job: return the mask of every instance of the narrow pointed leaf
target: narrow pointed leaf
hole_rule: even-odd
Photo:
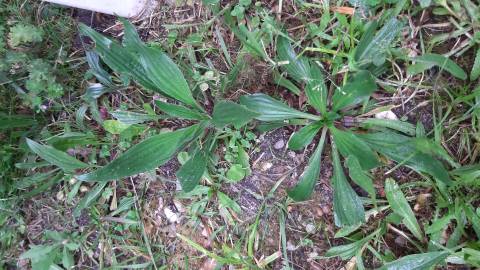
[[[181,185],[184,192],[189,192],[193,190],[198,184],[205,171],[207,164],[207,160],[205,154],[201,151],[197,151],[194,156],[187,161],[177,172],[176,175],[179,180]]]
[[[369,145],[356,135],[349,131],[342,131],[332,126],[330,129],[332,133],[335,143],[343,157],[347,158],[352,155],[356,157],[360,164],[363,169],[371,169],[379,165],[378,158],[374,151],[370,147]]]
[[[124,124],[131,125],[143,123],[149,121],[154,121],[159,119],[163,117],[162,116],[146,114],[136,112],[126,111],[116,110],[118,111],[111,112],[110,114],[119,121]]]
[[[360,71],[340,89],[337,89],[334,94],[332,100],[333,106],[333,110],[337,111],[349,106],[355,105],[362,102],[372,94],[377,88],[374,78],[369,71]]]
[[[311,156],[308,164],[299,181],[294,188],[288,190],[287,193],[293,200],[298,201],[303,201],[308,199],[311,195],[314,189],[316,181],[319,177],[321,165],[321,156],[325,142],[326,134],[327,129],[323,129],[321,137],[319,143],[313,155]]]
[[[377,26],[376,22],[371,25],[362,38],[357,47],[355,53],[355,60],[360,66],[372,63],[377,64],[375,65],[383,64],[387,50],[391,47],[393,42],[398,34],[402,28],[403,24],[395,18],[392,18],[380,29],[373,38],[373,33]]]
[[[299,83],[310,81],[309,80],[311,76],[310,67],[308,60],[304,57],[298,57],[292,47],[288,39],[280,36],[277,41],[277,52],[278,62],[284,62],[288,64],[282,64],[282,68],[286,70],[289,76]]]
[[[89,165],[80,161],[64,152],[58,150],[52,147],[47,145],[43,145],[36,142],[27,138],[26,140],[27,144],[32,151],[39,156],[48,162],[54,165],[59,167],[68,172],[72,172],[76,170],[76,169],[80,169],[89,167]]]
[[[0,114],[0,130],[4,130],[8,129],[26,127],[30,127],[36,124],[36,120],[31,117],[32,116],[16,115],[9,115],[1,113]]]
[[[184,145],[198,136],[203,126],[199,124],[172,132],[168,132],[153,136],[132,147],[115,160],[103,167],[90,173],[81,175],[77,177],[81,181],[105,181],[114,180],[144,172],[154,169],[168,161]]]
[[[431,175],[436,179],[443,182],[448,185],[452,183],[452,181],[447,171],[441,162],[437,160],[429,154],[418,151],[413,138],[390,131],[385,131],[383,132],[365,134],[359,134],[358,136],[362,138],[373,149],[378,152],[395,161],[411,168],[421,173],[426,173]]]
[[[434,66],[438,66],[441,70],[445,70],[454,76],[462,80],[466,80],[467,76],[466,72],[452,60],[444,56],[438,54],[434,54],[430,53],[431,54],[425,54],[421,56],[416,57],[413,59],[417,64],[410,66],[407,70],[409,74],[413,75],[421,72]]]
[[[385,264],[380,270],[419,270],[430,269],[434,266],[444,261],[448,257],[449,253],[444,251],[437,252],[433,252],[418,254],[416,254],[405,256],[395,261]]]
[[[169,97],[173,98],[190,106],[197,107],[187,83],[182,73],[174,62],[164,53],[158,49],[154,48],[148,47],[132,34],[133,25],[126,21],[123,22],[127,33],[129,34],[125,43],[125,47],[114,41],[107,38],[82,23],[79,27],[81,33],[91,38],[96,44],[95,50],[109,67],[118,72],[127,75],[146,88],[163,94]]]
[[[368,129],[369,127],[373,126],[384,127],[396,130],[404,133],[411,136],[414,136],[415,134],[416,129],[414,125],[410,123],[398,120],[383,119],[369,118],[362,121],[362,126]]]
[[[385,183],[385,191],[387,199],[390,205],[393,212],[397,214],[403,218],[403,223],[417,239],[422,240],[423,236],[422,232],[413,212],[405,197],[397,183],[392,179],[388,178]]]
[[[308,102],[318,111],[322,114],[326,114],[327,108],[326,110],[327,104],[327,95],[328,91],[324,81],[324,77],[319,67],[315,64],[313,64],[311,70],[311,79],[307,83],[305,89],[305,93],[307,97]]]
[[[322,126],[322,125],[317,123],[313,123],[303,127],[297,132],[293,133],[288,142],[288,148],[292,150],[299,150],[304,148],[311,143],[311,142]]]
[[[155,102],[156,104],[160,109],[162,111],[168,115],[172,117],[177,118],[192,120],[201,120],[209,118],[207,116],[192,109],[179,105],[172,104],[163,102],[156,100]]]
[[[215,104],[214,109],[212,116],[212,121],[215,126],[219,128],[223,128],[227,125],[232,125],[237,129],[245,125],[255,117],[261,115],[249,109],[245,106],[229,101],[221,101]]]
[[[248,108],[253,111],[259,113],[259,116],[255,117],[257,119],[263,121],[279,121],[289,119],[302,118],[318,120],[317,116],[302,112],[291,108],[285,104],[264,94],[251,94],[253,95],[240,96],[240,103]]]
[[[347,158],[346,163],[347,166],[349,170],[349,175],[352,180],[359,186],[369,194],[371,198],[375,201],[375,189],[371,177],[368,173],[363,170],[358,159],[354,156],[352,155]]]
[[[365,222],[365,213],[363,205],[360,199],[348,182],[342,168],[339,155],[336,148],[335,144],[332,144],[332,158],[333,168],[332,185],[334,190],[333,199],[333,203],[335,223],[338,227],[351,226]]]
[[[477,48],[477,50],[473,66],[472,67],[470,75],[470,80],[473,81],[479,78],[480,76],[480,48]]]
[[[285,78],[280,74],[278,72],[274,72],[274,82],[278,85],[283,87],[289,90],[296,95],[300,95],[301,91],[296,85],[286,78]]]

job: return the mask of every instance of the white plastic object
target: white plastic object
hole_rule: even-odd
[[[145,16],[153,10],[156,2],[153,0],[44,0],[44,1],[61,5],[83,9],[89,10],[101,13],[109,14],[127,18],[136,18]]]

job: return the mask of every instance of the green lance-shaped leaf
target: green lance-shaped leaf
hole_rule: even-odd
[[[351,131],[342,131],[332,126],[331,125],[330,129],[332,133],[335,143],[343,157],[347,158],[352,155],[356,157],[360,164],[363,169],[371,169],[375,167],[379,164],[377,156],[367,143]]]
[[[294,150],[299,150],[304,148],[311,143],[311,142],[322,126],[322,124],[318,123],[313,123],[303,127],[297,132],[293,133],[288,142],[288,145],[289,149]]]
[[[114,180],[133,175],[154,169],[168,161],[179,149],[199,135],[203,128],[202,124],[198,124],[172,132],[168,132],[153,136],[132,147],[115,160],[103,167],[90,173],[78,176],[77,179],[84,181],[105,181]]]
[[[232,125],[237,129],[245,125],[255,117],[260,116],[260,114],[255,112],[251,110],[245,106],[229,101],[221,101],[215,104],[212,116],[212,121],[215,126],[219,128],[223,128],[227,125]]]
[[[184,192],[189,192],[193,190],[198,184],[205,171],[207,164],[207,159],[203,151],[200,150],[195,153],[193,157],[188,160],[177,172],[176,175],[181,185]]]
[[[355,74],[352,79],[345,84],[342,88],[336,90],[333,96],[332,100],[333,106],[333,110],[337,111],[349,106],[355,105],[362,102],[372,94],[377,88],[375,81],[375,79],[369,71],[362,70]]]
[[[410,75],[414,75],[415,74],[420,73],[437,65],[439,68],[448,72],[454,76],[462,80],[466,80],[467,76],[466,72],[459,66],[455,62],[448,58],[438,54],[434,54],[430,53],[431,54],[426,54],[416,57],[413,59],[416,63],[408,67],[407,70]]]
[[[284,37],[279,36],[277,40],[277,54],[278,60],[282,65],[281,67],[285,69],[290,77],[292,77],[296,82],[301,83],[309,81],[311,76],[310,65],[307,58],[301,56],[299,57],[297,56],[288,39]]]
[[[80,169],[89,167],[89,165],[80,161],[64,152],[58,150],[52,147],[47,145],[43,145],[36,142],[27,138],[26,140],[27,144],[32,151],[39,156],[44,159],[48,162],[54,165],[59,167],[68,172],[72,172],[76,170],[76,169]]]
[[[350,155],[346,160],[346,164],[349,170],[349,175],[352,180],[364,190],[368,193],[374,202],[376,201],[375,193],[375,189],[371,177],[368,173],[363,170],[357,157],[353,155]]]
[[[443,251],[433,252],[426,253],[416,254],[405,256],[395,261],[386,264],[379,269],[381,270],[422,270],[429,269],[445,260],[450,253]]]
[[[377,22],[372,23],[363,36],[356,48],[354,58],[357,63],[361,66],[373,63],[378,66],[384,63],[387,50],[391,47],[394,40],[402,28],[403,23],[399,21],[395,18],[392,18],[381,28],[375,36],[373,35],[375,31],[377,26]]]
[[[259,116],[255,117],[257,119],[263,121],[279,121],[289,119],[302,118],[314,120],[319,120],[319,117],[290,108],[289,106],[267,95],[263,94],[254,94],[250,95],[240,96],[240,103],[248,108],[253,111],[259,113]]]
[[[37,123],[35,119],[34,120],[31,116],[17,115],[9,115],[1,113],[0,114],[0,130],[5,130],[15,128],[30,127],[36,124]]]
[[[342,168],[339,155],[335,144],[332,144],[332,152],[333,172],[332,183],[334,191],[333,199],[333,203],[335,223],[338,227],[351,226],[365,222],[365,211],[362,202],[348,182]]]
[[[124,47],[114,41],[107,38],[85,25],[80,24],[80,32],[89,37],[94,41],[96,45],[95,50],[109,67],[120,73],[127,74],[144,87],[161,93],[193,107],[198,107],[194,99],[186,81],[182,73],[175,63],[164,53],[156,48],[147,47],[138,37],[133,26],[129,22],[124,20],[125,34]]]
[[[380,132],[365,134],[359,134],[357,135],[369,144],[371,148],[378,152],[395,161],[422,173],[426,173],[432,175],[434,178],[447,184],[451,184],[452,181],[447,171],[441,162],[437,160],[429,154],[421,152],[417,149],[416,142],[413,138],[390,131],[383,131],[385,132]]]
[[[163,102],[158,100],[155,101],[156,104],[160,109],[162,111],[171,117],[192,120],[203,120],[208,119],[208,116],[202,113],[196,111],[192,109],[179,105],[172,104]]]
[[[399,186],[394,180],[389,178],[385,183],[385,191],[387,199],[391,207],[392,211],[402,217],[404,225],[408,228],[417,239],[422,240],[423,236],[422,232],[413,212]]]
[[[314,153],[310,158],[308,165],[306,168],[299,181],[294,188],[288,190],[287,192],[289,196],[296,201],[303,201],[308,199],[311,195],[314,189],[316,181],[319,177],[321,165],[321,156],[323,149],[325,141],[327,130],[328,129],[324,128],[318,145]]]
[[[311,68],[311,77],[307,83],[305,89],[305,93],[307,97],[308,103],[314,107],[318,111],[324,116],[327,112],[327,98],[328,92],[327,88],[325,84],[324,77],[318,65],[313,64]]]

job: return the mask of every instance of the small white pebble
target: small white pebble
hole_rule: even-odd
[[[398,120],[398,118],[395,113],[394,113],[390,110],[386,111],[380,112],[376,114],[375,113],[375,118],[380,119],[394,120]]]
[[[59,201],[63,201],[63,200],[65,197],[64,192],[60,190],[61,191],[58,191],[56,195],[56,199]]]
[[[314,233],[315,231],[315,226],[312,224],[307,224],[305,230],[306,228],[306,232],[310,234]]]
[[[273,165],[271,162],[266,162],[262,163],[261,169],[262,171],[266,171],[270,169]]]
[[[179,216],[170,209],[171,208],[165,207],[164,210],[165,215],[167,219],[170,223],[174,223],[178,222],[179,218]]]
[[[72,177],[69,181],[70,186],[71,185],[74,185],[77,181],[77,179],[73,178]]]
[[[81,185],[79,189],[81,193],[85,193],[85,192],[89,191],[89,188],[87,186]]]
[[[278,141],[274,144],[274,148],[278,150],[283,148],[285,145],[285,141],[282,139]]]

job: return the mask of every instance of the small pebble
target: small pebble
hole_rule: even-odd
[[[81,193],[84,193],[88,191],[90,189],[86,186],[82,185],[79,189]]]
[[[284,148],[285,144],[285,141],[282,139],[278,141],[274,144],[274,149],[278,149],[277,150]]]
[[[312,224],[307,224],[305,230],[306,228],[306,232],[310,234],[314,233],[315,231],[315,226]]]
[[[56,195],[56,199],[59,201],[62,201],[63,200],[65,196],[64,197],[64,193],[63,191],[59,191]]]
[[[266,171],[270,169],[273,165],[271,162],[266,162],[262,163],[261,169],[262,171]]]
[[[170,209],[171,208],[165,207],[164,210],[165,215],[167,219],[170,223],[175,223],[179,220],[179,216]]]

